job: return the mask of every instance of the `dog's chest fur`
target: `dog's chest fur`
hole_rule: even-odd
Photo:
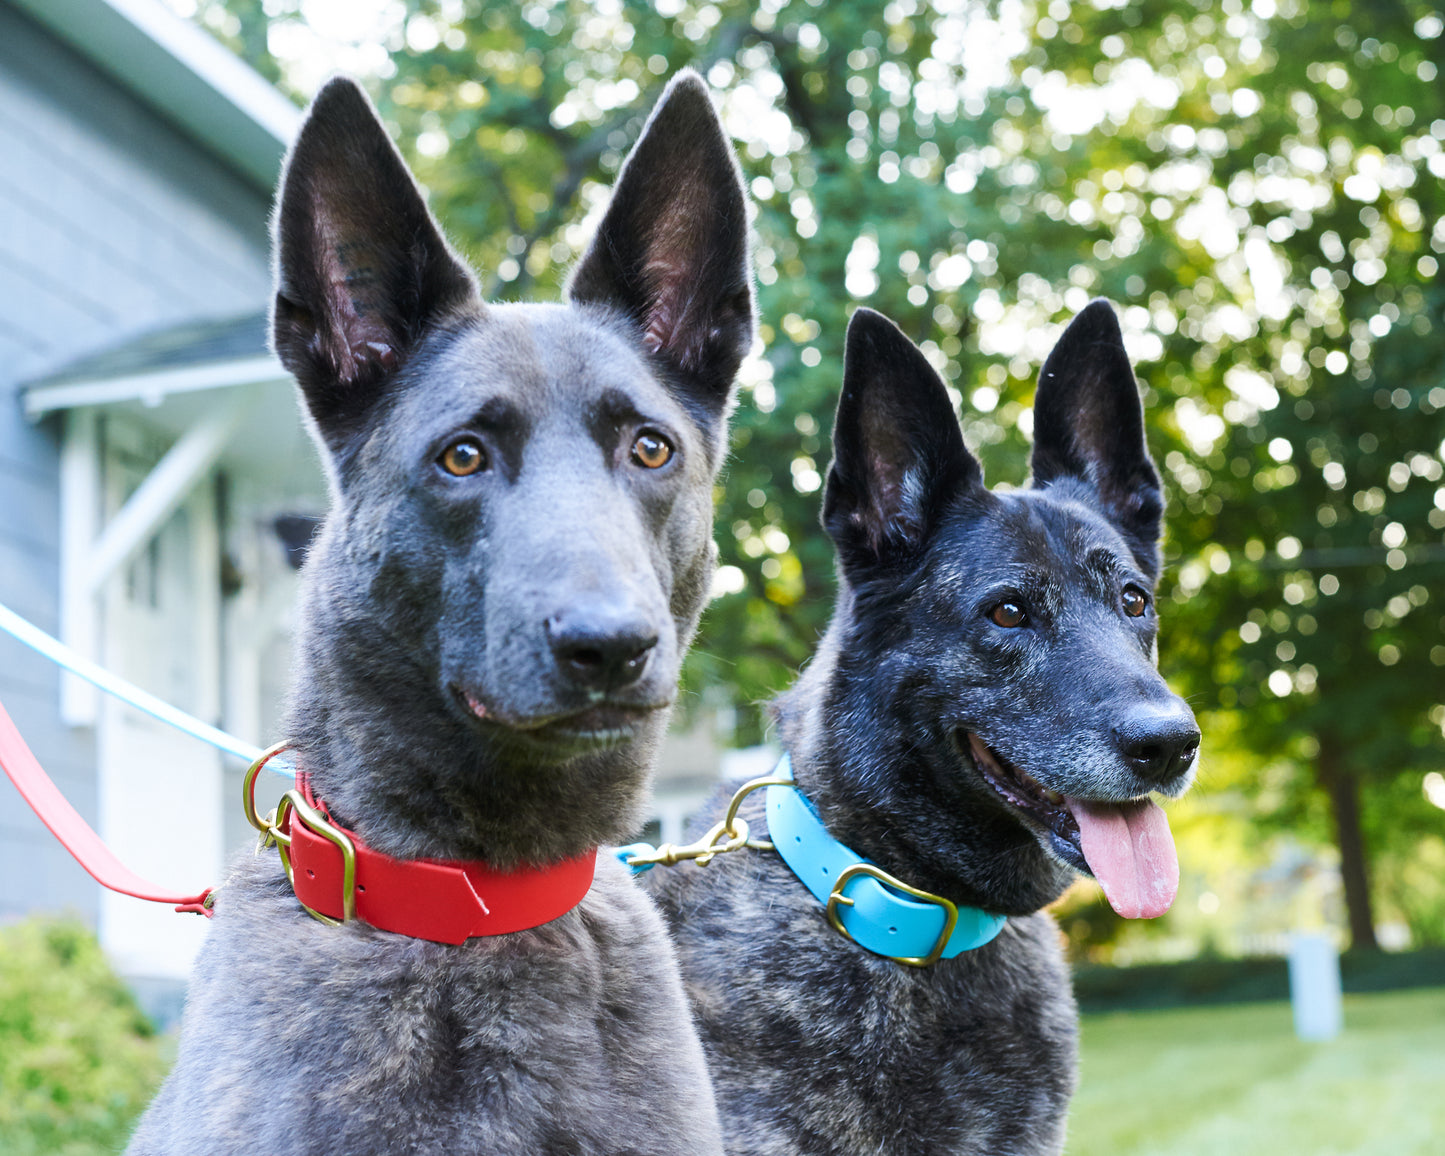
[[[872,955],[841,937],[827,924],[821,907],[774,852],[745,851],[722,857],[705,867],[656,868],[645,878],[671,925],[714,1083],[727,1151],[735,1156],[779,1156],[786,1153],[991,1154],[1055,1153],[1062,1148],[1065,1111],[1075,1083],[1076,1013],[1056,927],[1046,913],[1012,918],[993,943],[927,969],[912,968]],[[756,833],[765,825],[756,795],[741,810]]]
[[[536,930],[452,947],[380,933],[359,924],[327,928],[300,911],[272,853],[243,862],[221,892],[214,926],[188,999],[209,1013],[188,1019],[175,1074],[136,1135],[131,1151],[305,1153],[311,1156],[373,1152],[637,1154],[717,1150],[702,1055],[690,1033],[676,967],[655,911],[611,859],[599,858],[597,883],[579,908]],[[257,941],[274,943],[274,951],[254,951]]]

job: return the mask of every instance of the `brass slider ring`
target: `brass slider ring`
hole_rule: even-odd
[[[330,823],[324,814],[309,804],[298,790],[293,789],[284,795],[278,808],[277,827],[286,820],[288,809],[294,809],[306,826],[338,847],[343,857],[342,904],[342,917],[339,921],[302,903],[303,908],[316,919],[328,925],[335,926],[356,918],[356,855],[354,842],[347,834]],[[293,869],[289,851],[291,839],[279,831],[273,831],[273,836],[278,836],[278,849],[284,870],[294,889]]]

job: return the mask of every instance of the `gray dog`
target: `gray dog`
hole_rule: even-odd
[[[246,855],[220,889],[211,933],[195,969],[176,1067],[132,1139],[133,1154],[290,1153],[664,1154],[721,1152],[714,1101],[662,921],[611,855],[594,852],[640,824],[651,763],[713,570],[712,484],[724,454],[732,381],[754,331],[744,195],[735,159],[700,78],[688,72],[669,86],[619,177],[609,208],[560,305],[484,305],[359,87],[334,79],[317,97],[286,166],[276,219],[275,349],[297,381],[332,480],[333,507],[309,555],[289,735],[300,774],[298,801],[272,824],[289,857]],[[311,918],[298,899],[322,915],[359,916],[331,926]],[[352,868],[337,830],[357,848]]]
[[[1032,487],[992,493],[963,441],[944,386],[919,350],[883,316],[860,308],[851,322],[823,521],[837,548],[841,593],[822,648],[777,710],[796,788],[777,784],[744,800],[741,816],[778,850],[742,850],[645,877],[672,924],[716,1087],[728,1148],[734,1156],[1058,1153],[1075,1076],[1076,1013],[1054,923],[1039,909],[1060,895],[1078,870],[1096,875],[1115,909],[1127,916],[1158,915],[1172,902],[1178,871],[1166,820],[1149,793],[1182,794],[1191,779],[1200,734],[1188,709],[1155,671],[1157,545],[1162,507],[1159,480],[1146,449],[1138,391],[1110,305],[1095,301],[1069,327],[1043,367],[1036,399]]]

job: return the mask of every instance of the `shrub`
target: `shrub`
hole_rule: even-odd
[[[134,1121],[154,1091],[171,1060],[169,1042],[159,1038],[125,986],[110,969],[93,935],[79,923],[31,919],[0,929],[0,1156],[80,1156],[117,1151],[124,1145]]]

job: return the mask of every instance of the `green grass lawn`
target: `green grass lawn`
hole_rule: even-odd
[[[1345,996],[1345,1030],[1334,1042],[1307,1045],[1294,1038],[1288,1003],[1267,1003],[1088,1016],[1083,1022],[1080,1088],[1072,1107],[1066,1156],[1441,1156],[1445,1153],[1445,988]]]

